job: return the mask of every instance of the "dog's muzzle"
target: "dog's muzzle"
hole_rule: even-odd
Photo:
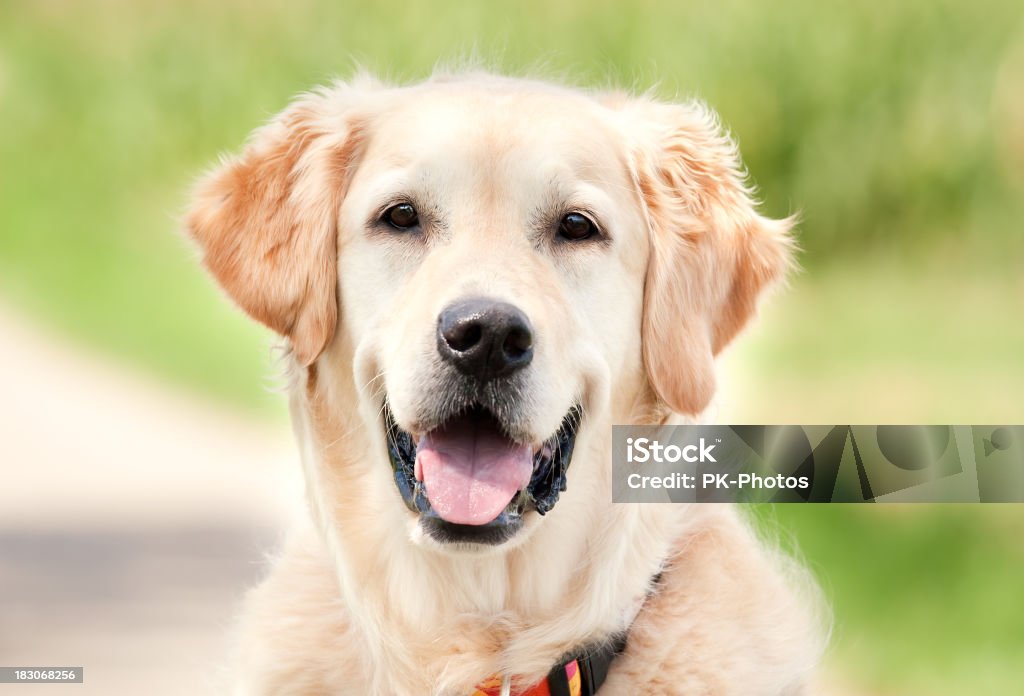
[[[579,406],[570,407],[557,432],[539,446],[518,435],[514,415],[521,406],[517,377],[533,358],[533,330],[527,317],[512,304],[473,297],[452,304],[439,315],[437,326],[437,350],[448,371],[442,390],[431,396],[438,405],[417,441],[399,427],[386,401],[384,411],[386,436],[395,482],[408,508],[420,514],[424,529],[437,540],[497,544],[507,539],[523,525],[523,516],[532,509],[542,515],[551,510],[566,487],[566,475],[581,418]]]

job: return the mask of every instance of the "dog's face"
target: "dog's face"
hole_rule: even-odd
[[[643,215],[621,150],[601,146],[617,137],[589,100],[576,95],[468,89],[463,84],[411,90],[377,118],[341,208],[339,272],[344,330],[354,339],[356,379],[382,398],[399,487],[435,539],[502,540],[518,529],[527,511],[547,512],[560,493],[580,419],[610,387],[610,374],[624,375],[639,364],[639,336],[646,241]]]
[[[318,366],[351,382],[354,402],[340,407],[359,411],[379,448],[379,476],[388,473],[417,540],[434,545],[500,545],[523,537],[559,499],[580,433],[664,408],[696,415],[714,393],[713,358],[748,319],[759,293],[787,264],[786,223],[760,218],[743,186],[735,151],[707,112],[695,106],[673,106],[609,95],[596,97],[546,85],[484,76],[390,90],[376,85],[340,86],[301,100],[257,134],[243,157],[221,167],[203,184],[188,223],[211,271],[244,309],[290,339],[296,361],[316,372]]]

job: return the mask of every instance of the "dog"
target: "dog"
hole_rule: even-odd
[[[249,594],[239,624],[237,693],[420,696],[591,694],[789,695],[802,693],[824,644],[814,588],[798,565],[760,541],[732,505],[616,505],[611,502],[611,424],[692,422],[708,409],[715,392],[715,358],[756,312],[759,296],[786,274],[792,259],[791,222],[759,215],[734,143],[708,107],[616,92],[588,92],[540,81],[469,71],[436,75],[418,85],[388,86],[365,74],[301,96],[199,183],[185,223],[208,271],[241,309],[286,339],[290,408],[307,490],[308,514],[286,543],[266,580]]]

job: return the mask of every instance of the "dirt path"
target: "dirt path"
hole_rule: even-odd
[[[83,666],[86,674],[84,685],[0,685],[0,694],[156,695],[222,693],[215,685],[227,652],[227,629],[240,596],[263,571],[262,559],[299,495],[296,455],[287,426],[252,422],[168,386],[76,350],[0,305],[0,666]]]
[[[294,488],[296,453],[286,424],[254,423],[198,398],[104,360],[70,348],[0,305],[0,476],[0,526],[59,526],[124,522],[161,524],[208,515],[224,519],[273,521],[285,512],[281,488]]]

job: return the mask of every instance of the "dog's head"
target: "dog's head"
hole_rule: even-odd
[[[348,455],[345,466],[376,466],[368,476],[387,477],[392,502],[429,543],[500,544],[540,521],[563,493],[576,439],[598,415],[603,427],[661,409],[697,415],[714,395],[714,357],[749,319],[761,290],[783,273],[789,261],[788,222],[767,220],[756,212],[733,144],[707,109],[695,104],[675,105],[611,94],[592,95],[528,81],[472,75],[394,89],[370,82],[336,86],[301,98],[254,136],[244,154],[221,165],[200,186],[187,223],[210,271],[243,310],[289,339],[295,361],[308,370],[305,406],[361,413],[361,421],[322,417],[315,423],[318,457],[342,437],[363,442],[367,451]]]

